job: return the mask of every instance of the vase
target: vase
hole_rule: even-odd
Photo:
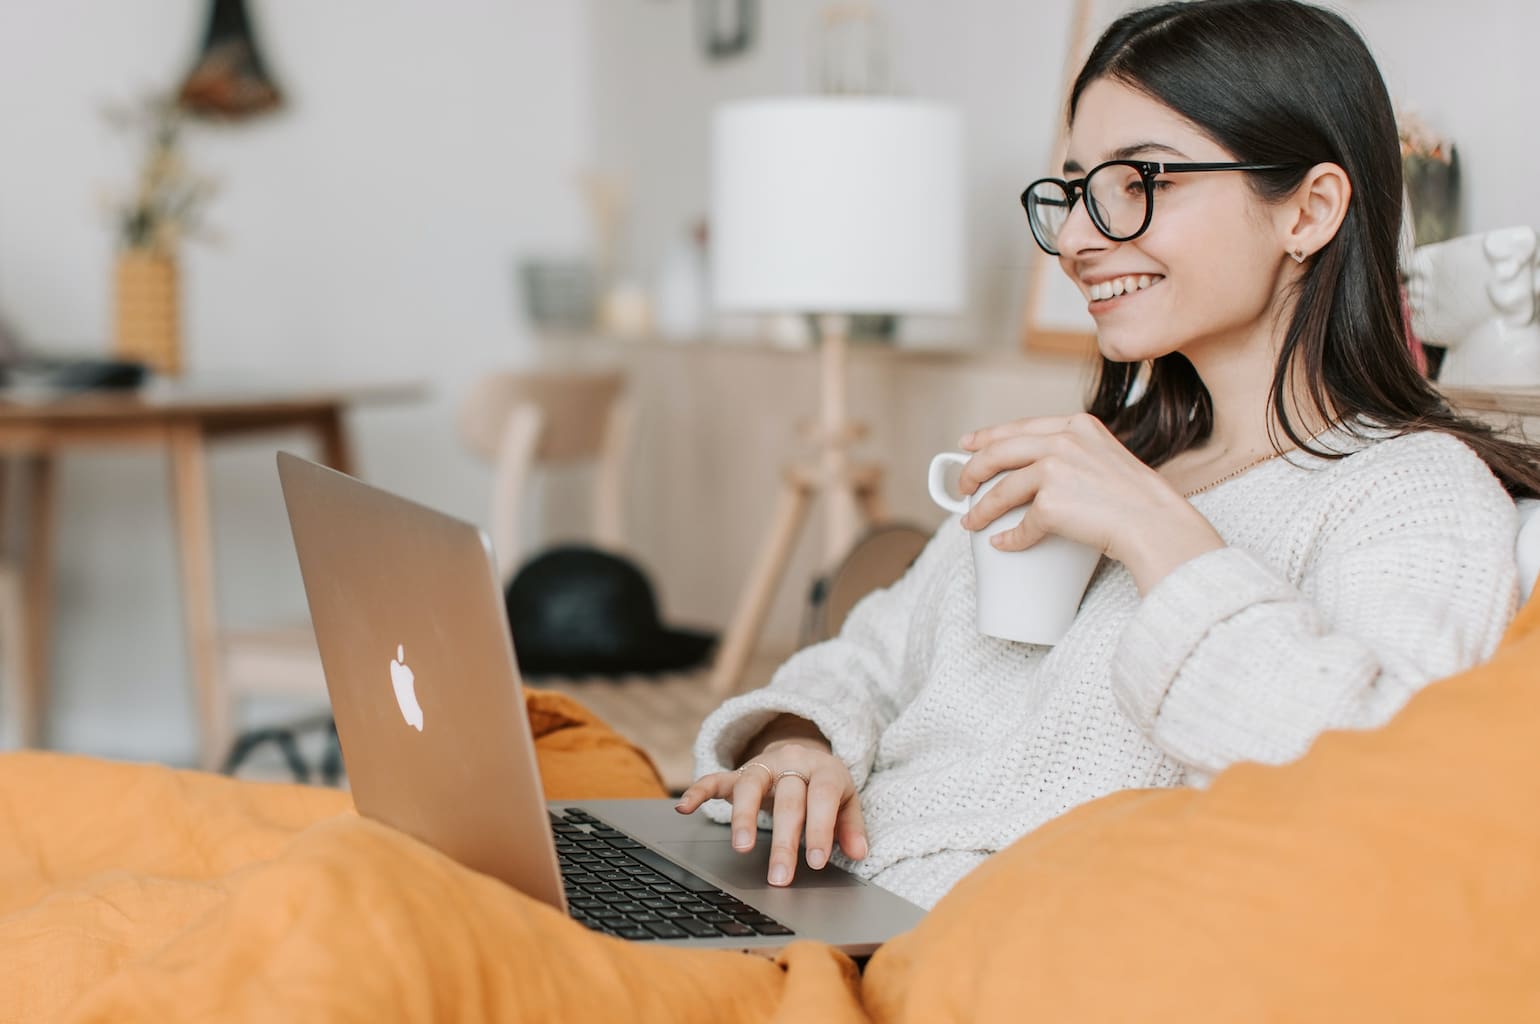
[[[1403,174],[1412,221],[1415,244],[1419,246],[1447,240],[1457,233],[1460,179],[1458,155],[1451,146],[1449,160],[1412,154],[1403,157]]]
[[[152,370],[170,376],[178,375],[182,370],[179,310],[179,287],[177,262],[171,255],[145,249],[125,249],[118,254],[115,275],[115,319],[114,352],[117,357],[142,363]]]

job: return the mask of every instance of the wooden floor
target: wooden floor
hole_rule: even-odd
[[[529,679],[530,685],[560,692],[576,699],[649,754],[671,791],[680,791],[693,780],[693,742],[703,719],[722,702],[708,690],[709,667],[693,672],[647,676],[575,678],[543,677]],[[761,687],[788,654],[761,655],[750,661],[739,692]]]

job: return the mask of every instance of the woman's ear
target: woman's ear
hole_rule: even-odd
[[[1352,194],[1352,186],[1344,170],[1336,163],[1320,163],[1309,170],[1291,197],[1280,206],[1277,222],[1285,252],[1300,260],[1312,256],[1332,240],[1345,217]]]

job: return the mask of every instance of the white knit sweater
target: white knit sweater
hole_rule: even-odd
[[[981,636],[975,626],[973,563],[967,534],[953,517],[942,526],[905,577],[856,606],[838,637],[797,653],[763,689],[729,700],[704,722],[695,750],[699,774],[735,767],[748,740],[781,712],[814,721],[854,775],[871,843],[866,860],[838,864],[927,908],[986,856],[1076,805],[1121,789],[1201,784],[1235,761],[1285,762],[1300,756],[1323,729],[1372,727],[1387,721],[1421,686],[1488,658],[1516,608],[1515,505],[1478,457],[1456,438],[1431,432],[1366,442],[1337,432],[1315,442],[1355,453],[1336,461],[1290,452],[1191,499],[1229,546],[1190,559],[1141,597],[1123,565],[1103,559],[1068,634],[1053,648]],[[713,800],[705,813],[725,822],[730,806]]]

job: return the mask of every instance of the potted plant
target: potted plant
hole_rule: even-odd
[[[1456,235],[1459,195],[1459,163],[1453,144],[1435,135],[1416,113],[1404,110],[1398,119],[1405,191],[1410,213],[1415,244],[1420,246],[1445,240]]]
[[[182,371],[177,253],[182,239],[200,234],[204,209],[215,191],[215,181],[191,170],[183,158],[181,144],[184,115],[171,98],[152,95],[133,107],[111,107],[105,112],[109,123],[136,141],[139,158],[137,178],[130,190],[109,200],[116,236],[114,351],[119,357],[142,362],[158,372],[174,376]]]

